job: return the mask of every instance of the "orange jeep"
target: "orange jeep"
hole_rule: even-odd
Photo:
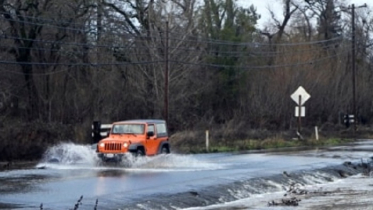
[[[130,120],[117,122],[113,123],[108,137],[98,142],[97,147],[97,155],[104,161],[110,161],[108,160],[120,161],[125,153],[129,152],[137,156],[141,156],[145,155],[150,156],[158,154],[166,154],[170,153],[170,147],[166,123],[164,120],[146,119],[140,119],[138,120]]]

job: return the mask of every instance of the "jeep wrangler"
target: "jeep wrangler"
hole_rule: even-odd
[[[170,147],[168,133],[166,123],[164,120],[147,119],[141,119],[137,120],[130,120],[117,122],[113,123],[110,131],[108,137],[99,141],[97,145],[97,151],[98,157],[105,161],[121,161],[124,154],[129,152],[136,156],[145,156],[143,155],[151,156],[159,154],[166,154],[170,153]]]

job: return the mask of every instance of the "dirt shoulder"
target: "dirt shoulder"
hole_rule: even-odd
[[[260,200],[257,204],[253,206],[250,199],[243,201],[238,205],[232,205],[224,210],[233,210],[239,207],[242,209],[284,209],[311,210],[373,210],[373,177],[359,174],[329,183],[314,185],[303,188],[298,192],[305,192],[301,194],[292,194],[287,192],[277,193],[273,195],[267,195],[259,199]],[[295,200],[297,201],[292,203],[296,205],[287,205],[283,203],[285,201]],[[268,197],[272,197],[269,201]],[[213,210],[221,210],[218,208]],[[287,196],[283,195],[287,194]]]
[[[308,209],[331,210],[352,210],[373,209],[373,177],[352,177],[347,179],[345,183],[334,183],[323,187],[323,191],[329,193],[321,194],[310,194],[304,197],[299,205],[304,207],[300,209]]]

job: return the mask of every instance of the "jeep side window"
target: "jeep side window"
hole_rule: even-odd
[[[166,125],[162,123],[163,124],[156,124],[156,133],[158,137],[162,137],[167,136],[167,132]]]
[[[151,132],[153,132],[153,135],[155,135],[154,126],[153,124],[149,124],[148,127],[148,133]]]

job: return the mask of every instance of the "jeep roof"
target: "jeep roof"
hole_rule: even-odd
[[[155,119],[136,119],[134,120],[128,120],[115,122],[112,124],[127,123],[145,123],[149,124],[153,123],[157,124],[158,123],[166,123],[165,120]]]

